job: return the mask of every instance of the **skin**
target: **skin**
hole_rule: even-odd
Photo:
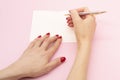
[[[22,56],[15,62],[6,68],[0,71],[0,80],[18,80],[22,79],[26,77],[34,78],[35,77],[42,76],[48,73],[60,65],[65,61],[65,57],[59,57],[51,61],[52,56],[53,56],[59,47],[61,43],[62,39],[62,37],[58,35],[57,35],[50,37],[50,34],[48,33],[42,37],[40,36],[30,43],[30,44],[26,50],[24,51]],[[77,44],[78,44],[77,47],[76,60],[75,58],[74,64],[68,76],[67,80],[86,80],[87,76],[87,69],[89,58],[92,42],[93,37],[95,32],[96,25],[95,21],[95,17],[92,15],[79,16],[78,14],[79,12],[83,12],[85,11],[89,12],[88,8],[80,8],[78,9],[70,10],[70,15],[72,15],[66,18],[69,27],[74,28],[74,31],[76,36]]]
[[[36,77],[41,76],[48,73],[55,68],[60,65],[65,61],[65,57],[59,57],[51,61],[50,60],[57,50],[61,43],[62,39],[62,37],[57,35],[56,35],[52,37],[51,38],[49,33],[48,33],[42,37],[40,36],[33,41],[32,41],[28,47],[24,52],[23,54],[17,61],[6,68],[0,71],[0,80],[18,80],[25,77],[32,77],[32,78]]]
[[[95,21],[95,17],[92,15],[79,16],[78,13],[81,12],[85,12],[83,11],[89,12],[88,8],[78,8],[80,9],[70,10],[70,14],[71,16],[66,18],[67,20],[68,26],[74,28],[74,31],[76,36],[78,47],[75,61],[74,62],[73,66],[70,73],[69,74],[67,80],[86,80],[87,78],[87,69],[89,58],[91,48],[93,36],[94,36],[96,25]]]

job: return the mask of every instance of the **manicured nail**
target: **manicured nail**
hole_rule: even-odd
[[[38,38],[41,38],[41,35],[39,35]]]
[[[59,36],[58,39],[61,39],[62,37],[63,36]]]
[[[68,20],[68,17],[65,19]]]
[[[46,35],[50,35],[50,33],[46,33]]]
[[[58,33],[57,35],[56,33],[56,37],[59,37]]]
[[[61,62],[65,62],[66,58],[65,57],[61,57],[60,60]]]

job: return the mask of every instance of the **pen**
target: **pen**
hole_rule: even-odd
[[[99,14],[106,13],[106,11],[101,11],[97,12],[80,12],[79,14],[80,16],[92,14]],[[65,16],[70,16],[70,14],[65,14]]]

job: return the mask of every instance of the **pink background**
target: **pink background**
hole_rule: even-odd
[[[91,8],[91,9],[95,9],[97,8],[101,10],[103,9],[108,11],[108,13],[106,13],[106,15],[98,17],[97,22],[98,23],[96,31],[95,38],[93,42],[92,53],[90,59],[90,61],[88,71],[88,80],[120,80],[120,75],[119,77],[120,71],[120,24],[119,20],[120,16],[119,4],[119,0],[76,0],[72,1],[68,0],[0,0],[0,50],[0,69],[2,69],[6,67],[13,62],[18,59],[22,53],[29,43],[30,30],[32,21],[32,14],[33,10],[67,10],[80,7],[87,6]],[[37,79],[35,80],[66,80],[67,75],[73,62],[75,55],[76,48],[76,44],[74,43],[63,43],[58,53],[63,53],[60,55],[63,55],[67,57],[67,61],[62,65],[47,75]],[[57,57],[61,54],[56,54]]]

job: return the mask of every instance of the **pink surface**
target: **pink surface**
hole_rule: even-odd
[[[93,42],[92,53],[91,52],[90,62],[88,70],[88,80],[120,80],[120,75],[119,77],[120,69],[120,34],[120,24],[119,20],[120,16],[119,5],[120,1],[118,0],[75,0],[77,1],[69,0],[20,0],[0,0],[0,37],[1,35],[0,42],[1,46],[0,47],[0,69],[4,68],[13,62],[21,55],[23,51],[27,46],[29,42],[30,31],[32,18],[32,11],[36,9],[39,10],[63,10],[85,6],[87,6],[94,10],[95,9],[108,11],[109,12],[105,14],[97,17],[97,26],[95,38]],[[34,80],[66,80],[67,75],[72,64],[74,60],[76,49],[76,44],[74,43],[63,43],[57,54],[53,57],[64,55],[67,57],[67,61],[62,65],[49,74],[40,78]]]

